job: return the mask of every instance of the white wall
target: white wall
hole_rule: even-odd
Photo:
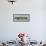
[[[13,5],[6,0],[0,0],[0,40],[8,40],[15,39],[17,37],[17,33],[20,32],[27,32],[31,34],[32,39],[38,40],[38,41],[42,40],[46,40],[46,12],[45,14],[46,10],[46,1],[44,0],[17,0],[15,4],[14,2],[14,5]],[[18,14],[19,13],[23,14],[21,13],[25,14],[23,13],[29,13],[31,17],[31,18],[30,22],[13,22],[12,17],[14,16],[11,14],[16,13]]]

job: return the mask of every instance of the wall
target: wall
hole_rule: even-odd
[[[45,14],[46,10],[46,2],[45,4],[46,1],[44,0],[17,0],[16,3],[13,4],[13,5],[9,2],[6,0],[0,0],[0,40],[8,40],[15,39],[17,36],[18,32],[26,32],[31,34],[31,38],[37,40],[37,41],[44,40],[42,41],[46,40],[46,35],[45,37],[46,33],[46,12]],[[24,13],[22,14],[29,13],[31,18],[30,22],[13,22],[13,18],[12,20],[13,16],[12,14],[15,13],[13,14],[18,13],[16,14],[21,13],[21,14]]]

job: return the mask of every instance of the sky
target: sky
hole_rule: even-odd
[[[45,41],[46,39],[46,0],[16,0],[16,1],[13,5],[9,2],[7,1],[9,0],[0,0],[0,41],[5,40],[5,41],[8,40],[15,40],[17,36],[18,33],[19,35],[19,32],[23,32],[27,33],[31,35],[30,37],[34,40],[41,41],[41,40]],[[30,22],[13,22],[13,14],[30,14]]]

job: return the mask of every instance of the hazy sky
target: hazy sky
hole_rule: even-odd
[[[0,0],[0,40],[12,40],[10,39],[14,40],[17,36],[18,32],[26,32],[32,35],[30,37],[34,40],[38,40],[38,41],[42,40],[46,40],[46,1],[44,0],[17,0],[16,3],[13,4],[13,5],[6,0]],[[13,18],[12,20],[13,16],[12,14],[17,14],[15,13],[20,14],[27,14],[25,13],[30,14],[30,22],[13,22]]]

